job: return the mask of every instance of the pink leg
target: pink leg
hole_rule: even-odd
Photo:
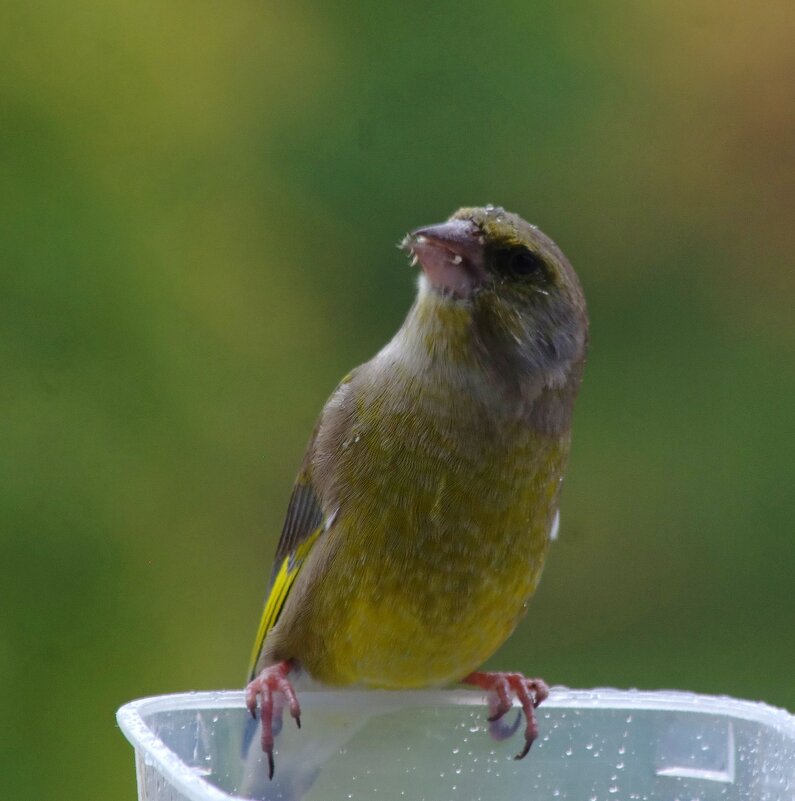
[[[274,759],[273,755],[274,737],[274,692],[282,692],[288,703],[290,713],[300,729],[300,707],[294,689],[286,676],[293,667],[292,661],[284,661],[265,668],[247,685],[245,697],[247,707],[255,720],[259,700],[262,751],[267,754],[269,769],[269,778],[272,779],[274,774]],[[277,712],[280,718],[280,708]]]
[[[534,710],[549,696],[549,689],[542,679],[529,679],[518,673],[490,672],[472,672],[461,681],[495,693],[495,698],[490,705],[490,715],[488,719],[490,723],[496,723],[512,708],[511,693],[519,700],[526,720],[525,735],[525,744],[521,752],[515,756],[517,760],[526,756],[533,742],[539,734]]]

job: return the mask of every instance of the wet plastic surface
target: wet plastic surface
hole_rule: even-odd
[[[303,728],[298,730],[288,716],[276,741],[276,774],[272,782],[240,692],[192,693],[137,700],[119,709],[118,723],[136,750],[139,798],[148,801],[224,801],[232,797],[299,801],[356,801],[363,798],[390,801],[512,801],[542,799],[578,801],[793,801],[795,797],[795,716],[763,704],[684,693],[604,690],[582,691],[554,688],[551,696],[538,710],[540,735],[525,760],[513,760],[522,743],[521,729],[510,739],[498,743],[489,736],[484,695],[469,691],[386,692],[306,691],[300,694]]]

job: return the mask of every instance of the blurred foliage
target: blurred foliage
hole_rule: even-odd
[[[15,745],[3,753],[3,791],[8,798],[134,798],[133,753],[113,725],[116,706],[146,694],[241,685],[288,493],[315,415],[340,375],[375,352],[395,331],[413,298],[413,273],[393,244],[411,227],[440,220],[462,204],[500,203],[537,223],[560,243],[580,273],[591,305],[592,349],[575,424],[575,447],[564,499],[562,533],[527,621],[493,661],[574,686],[671,687],[757,698],[795,709],[792,450],[795,338],[792,314],[793,267],[795,11],[786,0],[755,5],[730,2],[419,3],[95,2],[5,1],[0,10],[0,245],[3,257],[0,290],[0,554],[4,568],[0,638],[0,713]]]

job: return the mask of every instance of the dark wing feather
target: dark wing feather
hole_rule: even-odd
[[[286,557],[290,556],[300,544],[306,540],[320,525],[323,520],[323,513],[311,480],[311,470],[308,466],[300,472],[292,491],[285,520],[277,547],[272,573],[271,581]],[[312,452],[313,440],[308,449],[308,455]]]
[[[329,404],[327,403],[315,426],[305,452],[301,467],[291,495],[285,520],[276,551],[271,579],[272,582],[285,558],[293,554],[300,544],[308,539],[323,521],[323,512],[313,484],[312,466],[317,435]],[[331,399],[335,398],[343,387],[351,382],[359,368],[355,368],[343,378],[331,395]]]

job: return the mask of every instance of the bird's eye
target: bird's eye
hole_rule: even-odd
[[[546,273],[546,269],[542,258],[538,255],[529,251],[523,250],[509,252],[504,262],[506,271],[510,274],[519,277],[531,277],[529,276],[543,277]]]

